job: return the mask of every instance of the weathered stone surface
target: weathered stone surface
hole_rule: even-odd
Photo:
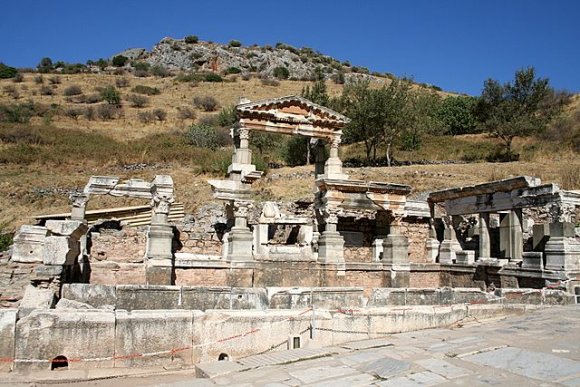
[[[406,371],[411,367],[410,363],[386,357],[385,358],[376,360],[360,368],[363,372],[372,374],[382,379],[386,379]]]
[[[118,285],[116,288],[117,304],[116,310],[122,309],[130,311],[135,310],[176,309],[182,309],[181,288],[176,286],[150,286],[128,285]]]
[[[6,310],[0,310],[0,358],[7,359],[12,359],[14,356],[14,349],[15,327],[17,314],[17,310],[13,309],[8,309]],[[0,362],[0,371],[9,371],[12,367],[12,363],[8,361]]]
[[[26,289],[23,299],[21,301],[19,308],[19,317],[21,318],[29,314],[36,309],[49,309],[54,306],[56,301],[56,297],[54,293],[54,290],[45,288],[40,288],[30,285]]]
[[[121,357],[115,361],[115,367],[138,367],[159,366],[170,367],[192,365],[193,315],[191,311],[165,310],[161,311],[116,311],[116,328],[115,343],[116,355]],[[136,354],[144,354],[144,356],[131,356]],[[147,355],[155,352],[155,355]]]
[[[260,288],[240,288],[218,287],[184,287],[182,290],[182,307],[185,309],[202,310],[213,309],[252,309],[263,310],[268,308],[268,299],[266,293],[266,289]]]
[[[91,305],[77,301],[71,300],[65,298],[61,298],[56,305],[56,309],[75,309],[80,310],[95,309]]]
[[[47,236],[45,242],[43,257],[43,263],[46,265],[55,265],[53,266],[64,265],[67,261],[67,257],[70,250],[69,246],[69,242],[66,237],[58,236]]]
[[[70,220],[62,221],[64,220],[47,220],[45,226],[50,233],[62,236],[71,236],[77,239],[81,237],[88,229],[87,225],[80,221]]]
[[[115,353],[114,341],[115,337],[115,316],[113,312],[89,310],[85,311],[45,310],[46,311],[35,310],[28,316],[19,320],[16,325],[15,364],[15,370],[20,371],[39,369],[50,369],[50,361],[57,356],[64,356],[68,359],[82,359],[82,362],[69,362],[69,368],[113,367],[113,357]],[[23,360],[42,360],[45,362],[28,362]],[[85,361],[89,359],[100,359],[92,361]]]
[[[351,307],[361,307],[361,299],[364,294],[362,288],[296,288],[267,288],[269,301],[269,308],[274,309],[294,309],[307,308],[313,306],[317,308],[328,309],[333,309]]]
[[[47,235],[47,231],[46,227],[23,225],[16,233],[14,237],[14,244],[13,244],[11,260],[14,262],[25,263],[38,262],[42,262],[44,246],[44,241]]]
[[[93,308],[100,309],[113,309],[116,304],[116,287],[114,286],[91,284],[63,284],[61,291],[62,297],[69,300],[91,305]]]

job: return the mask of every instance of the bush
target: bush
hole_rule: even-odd
[[[232,47],[241,47],[242,45],[242,43],[240,41],[236,40],[232,40],[229,42],[229,46]]]
[[[118,55],[112,58],[112,65],[116,67],[123,67],[128,62],[129,58],[123,55]]]
[[[279,86],[280,84],[280,82],[274,79],[266,78],[262,78],[261,81],[262,84],[266,86]]]
[[[184,38],[185,43],[190,44],[195,44],[199,42],[198,36],[194,35],[189,35]]]
[[[124,77],[120,78],[116,78],[115,83],[116,87],[121,88],[128,87],[130,83],[128,79]]]
[[[38,75],[34,77],[34,82],[39,85],[44,83],[44,77],[42,75]]]
[[[143,112],[138,112],[137,116],[139,121],[143,123],[148,123],[153,122],[155,118],[152,112],[150,111],[141,111]]]
[[[119,92],[118,92],[114,86],[110,85],[103,88],[100,90],[100,94],[103,100],[109,104],[112,105],[119,105],[121,101],[121,97]]]
[[[136,78],[137,77],[144,78],[150,76],[149,72],[146,70],[135,70],[134,74]]]
[[[216,130],[211,126],[200,124],[202,125],[192,125],[189,129],[186,134],[186,138],[188,143],[196,147],[203,148],[208,148],[213,150],[218,147],[218,138],[216,134]]]
[[[35,115],[36,110],[33,102],[30,101],[25,103],[20,104],[0,105],[0,122],[17,123],[28,123],[31,117]]]
[[[162,94],[158,88],[146,86],[144,85],[137,85],[131,90],[135,93],[147,95],[149,96]]]
[[[67,117],[77,120],[79,116],[86,115],[85,111],[87,110],[79,107],[69,107],[64,110],[64,115]]]
[[[152,113],[156,118],[157,120],[161,121],[165,121],[167,116],[167,114],[164,109],[158,108],[156,109],[154,109]]]
[[[290,166],[295,166],[302,165],[306,164],[307,148],[309,145],[309,138],[305,137],[297,136],[299,137],[293,137],[287,142],[285,147],[283,150],[283,157],[285,162]]]
[[[282,66],[279,66],[273,69],[273,76],[278,79],[288,79],[290,75],[289,71],[286,67]]]
[[[204,81],[209,82],[221,82],[223,81],[222,77],[218,74],[214,73],[206,73],[204,77]]]
[[[252,74],[248,72],[244,72],[246,73],[242,73],[241,77],[243,81],[248,81],[252,78]]]
[[[20,73],[17,72],[12,79],[14,83],[20,83],[24,81],[24,76]]]
[[[131,65],[135,70],[136,71],[149,71],[150,67],[149,63],[140,61],[133,61],[132,63],[131,61]]]
[[[345,79],[344,72],[340,71],[336,72],[331,78],[335,84],[343,84],[345,83]]]
[[[20,95],[15,87],[11,85],[8,85],[3,88],[4,93],[10,97],[14,99],[18,99],[20,96]]]
[[[196,115],[194,110],[186,106],[176,108],[178,109],[178,119],[184,120],[187,119],[195,119]]]
[[[9,248],[13,243],[13,238],[11,234],[6,232],[1,229],[0,230],[0,251],[7,251]]]
[[[46,73],[50,72],[53,68],[53,64],[51,58],[47,57],[43,57],[37,66],[38,71],[42,73]]]
[[[53,76],[49,78],[49,82],[52,86],[53,85],[61,84],[61,78],[58,76]]]
[[[227,74],[237,74],[241,73],[241,69],[240,69],[237,67],[230,67],[225,70],[226,75]]]
[[[135,94],[131,94],[130,96],[129,94],[128,100],[131,104],[132,106],[137,108],[141,108],[148,104],[149,100],[147,96]]]
[[[84,112],[84,115],[86,119],[91,121],[95,119],[95,109],[91,106],[90,106],[86,108]]]
[[[80,86],[76,85],[72,85],[64,89],[63,94],[65,96],[71,96],[78,95],[82,94],[82,90]]]
[[[46,96],[50,96],[54,95],[54,91],[52,87],[44,85],[39,89],[40,96],[41,95]]]
[[[218,102],[217,101],[214,97],[208,96],[196,96],[193,100],[193,104],[194,106],[202,109],[207,112],[211,112],[216,110],[218,106]]]
[[[111,120],[116,118],[119,117],[122,111],[121,108],[116,105],[107,103],[105,104],[101,104],[97,106],[96,113],[98,117],[102,120]]]
[[[217,117],[217,124],[222,127],[228,127],[234,125],[237,121],[235,106],[231,105],[233,106],[224,107],[219,113]]]
[[[88,94],[83,100],[83,102],[87,104],[91,104],[98,103],[103,101],[103,98],[101,94]]]
[[[167,77],[171,75],[170,71],[166,68],[160,65],[156,65],[152,67],[150,71],[152,75],[163,78]]]
[[[12,78],[18,74],[18,72],[16,68],[9,66],[5,65],[5,64],[0,62],[0,79],[5,79]]]

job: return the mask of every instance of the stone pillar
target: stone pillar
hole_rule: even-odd
[[[77,221],[84,221],[85,219],[86,205],[89,199],[89,194],[81,193],[70,194],[69,198],[72,203],[71,215],[70,219]]]
[[[574,237],[574,224],[567,222],[550,223],[550,237],[545,246],[546,266],[546,270],[563,271],[571,271],[576,272],[580,271],[580,242],[576,241]]]
[[[323,213],[325,224],[325,229],[322,233],[318,241],[318,261],[322,263],[344,263],[344,239],[341,234],[337,231],[338,218],[339,210],[336,206],[327,204],[323,209]]]
[[[172,198],[162,197],[155,195],[152,201],[153,210],[152,215],[151,224],[148,231],[146,271],[146,283],[149,285],[171,285],[174,283],[173,272],[173,254],[172,250],[173,236],[173,228],[168,222],[168,217]]]
[[[426,242],[426,261],[429,263],[436,263],[439,252],[440,243],[437,236],[433,220],[433,217],[430,221],[430,225],[429,236]]]
[[[255,166],[252,163],[252,152],[249,146],[250,131],[242,125],[237,131],[237,135],[239,138],[239,147],[236,148],[232,158],[232,163],[228,168],[228,173],[231,179],[238,181],[242,180],[242,176],[247,174],[256,170]]]
[[[445,224],[444,239],[440,245],[439,260],[439,264],[452,264],[456,259],[456,251],[462,251],[461,245],[457,239],[457,236],[452,221],[448,220]]]
[[[343,174],[342,167],[342,163],[339,157],[338,150],[341,140],[340,136],[337,135],[331,138],[330,145],[330,154],[328,159],[325,164],[324,169],[324,177],[330,179],[340,179],[347,180],[349,175]]]
[[[517,262],[522,261],[523,243],[523,235],[521,218],[522,214],[521,209],[516,209],[500,215],[500,252],[501,258],[505,258]]]
[[[391,287],[398,287],[396,288],[408,287],[410,282],[410,264],[408,252],[408,246],[409,246],[407,237],[401,234],[401,229],[402,215],[396,214],[392,214],[392,219],[390,223],[390,231],[386,238],[383,241],[383,265],[390,265],[391,283]]]
[[[234,225],[230,231],[228,237],[228,244],[227,261],[249,261],[253,260],[253,253],[252,249],[253,241],[253,233],[249,230],[247,220],[249,209],[252,203],[245,201],[233,201],[229,203],[233,210],[234,218]]]
[[[489,228],[489,217],[490,219],[489,213],[480,213],[479,216],[479,255],[478,259],[485,259],[490,258],[491,254],[491,242]]]
[[[372,245],[373,253],[373,262],[380,262],[383,257],[383,246],[384,240],[388,234],[388,229],[389,217],[387,212],[383,210],[378,210],[375,217],[376,221],[376,235]]]
[[[317,139],[316,144],[314,148],[315,170],[315,178],[323,176],[325,172],[325,148],[324,143],[321,139]]]

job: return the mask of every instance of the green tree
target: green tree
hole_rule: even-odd
[[[9,66],[5,65],[4,63],[0,62],[0,79],[6,79],[15,77],[18,72],[16,68]]]
[[[315,80],[312,86],[312,88],[308,85],[302,89],[301,96],[315,103],[323,106],[328,107],[330,100],[327,90],[324,74],[321,68],[317,67],[314,76]]]
[[[196,147],[204,148],[208,148],[214,150],[218,148],[219,144],[219,140],[215,128],[210,125],[200,124],[198,125],[192,125],[189,129],[186,134],[186,138],[188,143]]]
[[[288,79],[290,74],[288,69],[286,67],[282,66],[279,66],[273,69],[273,76],[279,79]]]
[[[514,81],[501,85],[498,81],[491,79],[485,81],[483,90],[475,109],[477,117],[487,131],[492,135],[501,139],[505,146],[505,160],[512,160],[518,157],[513,154],[512,145],[513,139],[539,133],[544,130],[551,119],[560,112],[566,101],[562,98],[558,98],[556,93],[549,85],[549,79],[536,78],[534,67],[516,71]]]
[[[408,115],[408,123],[402,134],[402,148],[406,150],[418,150],[421,146],[423,135],[428,132],[432,132],[441,125],[438,116],[439,107],[441,102],[439,96],[435,93],[423,90],[409,92]]]
[[[103,100],[107,102],[108,104],[113,105],[120,105],[121,99],[120,94],[114,86],[110,85],[102,89],[100,93]]]
[[[46,73],[50,72],[53,68],[53,63],[50,57],[43,57],[37,66],[38,71],[42,73]]]
[[[411,90],[411,82],[397,79],[392,81],[389,85],[375,92],[377,93],[378,122],[381,126],[382,130],[382,137],[387,147],[386,151],[387,165],[392,166],[394,143],[408,126],[412,124],[412,117],[410,113],[409,101]]]
[[[438,110],[437,115],[446,134],[457,135],[462,134],[473,133],[477,127],[477,123],[474,114],[474,109],[476,101],[476,98],[467,96],[450,96],[443,100]]]
[[[195,44],[199,42],[198,36],[194,35],[189,35],[184,38],[185,43],[190,44]]]
[[[128,62],[129,58],[123,55],[117,55],[112,58],[112,65],[116,67],[122,67]]]

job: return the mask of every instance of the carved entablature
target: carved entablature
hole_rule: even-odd
[[[332,110],[298,96],[288,96],[279,98],[263,100],[254,102],[242,103],[236,106],[236,113],[240,120],[240,126],[247,129],[285,134],[296,134],[309,137],[325,139],[338,145],[342,134],[342,128],[351,121],[348,118]]]

